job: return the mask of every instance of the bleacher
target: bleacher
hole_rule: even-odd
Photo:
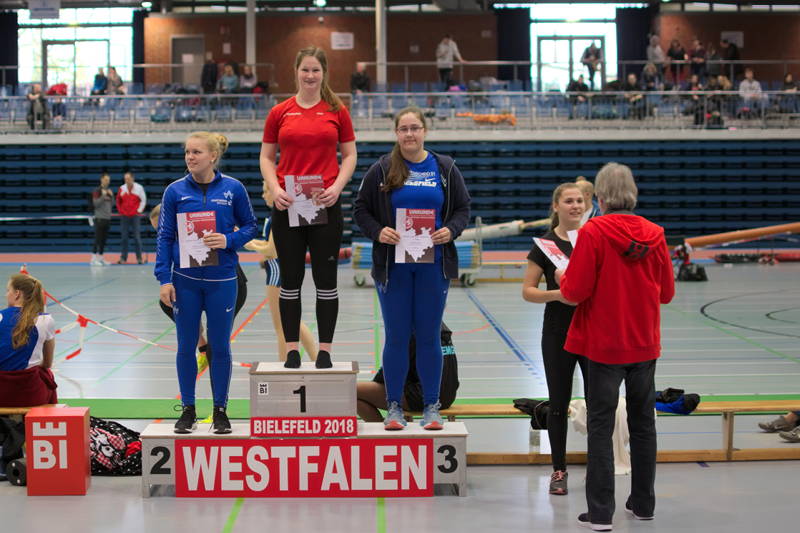
[[[671,236],[693,236],[800,220],[800,140],[742,140],[720,141],[693,140],[689,141],[589,141],[429,142],[429,148],[455,157],[473,198],[472,215],[482,217],[485,225],[517,219],[531,220],[546,217],[554,185],[582,175],[592,179],[602,164],[612,160],[632,166],[640,191],[640,206],[637,212],[663,225]],[[0,145],[0,208],[3,217],[30,217],[30,221],[0,221],[0,251],[89,251],[92,232],[86,219],[56,220],[41,217],[88,214],[88,198],[103,171],[111,173],[113,189],[120,187],[123,171],[132,170],[148,194],[148,210],[159,201],[163,187],[186,172],[180,144],[137,143],[133,144],[98,144]],[[258,166],[259,143],[233,143],[223,161],[223,170],[244,181],[258,216],[263,217],[268,212],[260,196],[262,180]],[[350,226],[353,197],[365,171],[381,155],[392,149],[390,143],[362,142],[358,144],[359,160],[356,173],[344,197],[346,227]],[[485,242],[484,249],[529,249],[531,234]],[[145,224],[143,234],[146,249],[154,250],[155,233]],[[118,247],[118,225],[113,224],[108,250]],[[355,227],[344,235],[345,245],[362,236]]]

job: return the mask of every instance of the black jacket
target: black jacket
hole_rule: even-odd
[[[396,228],[395,212],[391,207],[391,192],[383,192],[381,188],[390,165],[390,155],[386,154],[370,167],[363,178],[354,207],[354,219],[364,235],[373,241],[371,277],[378,283],[385,284],[388,279],[388,268],[394,261],[394,246],[378,242],[379,234],[384,227]],[[452,158],[429,151],[437,159],[445,198],[441,223],[451,231],[452,240],[443,246],[443,275],[449,279],[458,279],[458,258],[454,241],[462,232],[469,221],[471,199],[467,191],[463,177]]]

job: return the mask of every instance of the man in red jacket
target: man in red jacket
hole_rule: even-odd
[[[657,441],[655,426],[655,363],[660,354],[660,304],[669,303],[674,295],[674,275],[663,228],[633,213],[637,198],[637,190],[630,167],[609,162],[597,173],[595,190],[603,216],[590,219],[581,229],[567,269],[560,280],[561,292],[565,299],[577,304],[564,348],[569,352],[584,355],[589,359],[588,403],[588,456],[586,490],[588,512],[577,517],[580,523],[598,531],[611,531],[615,507],[612,437],[621,381],[625,383],[631,454],[631,493],[624,507],[636,518],[649,521],[654,515],[655,498],[654,489]]]
[[[121,251],[118,265],[127,263],[129,233],[132,229],[134,239],[137,262],[143,265],[142,246],[140,232],[140,216],[146,205],[146,197],[144,189],[140,184],[136,183],[132,172],[128,171],[124,175],[124,184],[120,186],[116,199],[117,210],[120,215],[121,223]]]

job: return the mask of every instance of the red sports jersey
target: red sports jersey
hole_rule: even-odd
[[[280,186],[285,189],[284,175],[306,176],[311,175],[322,175],[325,188],[333,184],[339,172],[337,153],[338,143],[354,141],[355,136],[350,116],[346,108],[341,107],[338,112],[330,112],[328,103],[323,100],[311,108],[305,109],[298,105],[294,96],[271,109],[265,124],[263,139],[264,143],[278,144],[280,152],[277,173]]]

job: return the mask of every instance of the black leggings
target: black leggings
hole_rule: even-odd
[[[95,236],[93,248],[93,253],[102,255],[104,252],[104,248],[106,243],[110,225],[110,219],[106,219],[94,218]]]
[[[554,470],[566,470],[566,448],[568,413],[568,408],[572,393],[573,377],[576,363],[580,366],[583,378],[584,388],[584,396],[586,396],[588,377],[588,362],[586,357],[567,352],[563,347],[567,335],[543,333],[541,344],[547,384],[549,393],[550,407],[547,419],[548,434],[550,443],[552,462]]]
[[[289,228],[288,211],[274,210],[272,220],[272,230],[281,272],[281,286],[279,302],[280,313],[284,335],[286,342],[298,342],[301,317],[301,307],[300,290],[304,279],[306,250],[310,252],[313,279],[316,287],[316,314],[320,343],[332,343],[338,314],[338,300],[337,283],[338,261],[343,229],[343,219],[340,199],[331,207],[327,208],[327,224]]]

